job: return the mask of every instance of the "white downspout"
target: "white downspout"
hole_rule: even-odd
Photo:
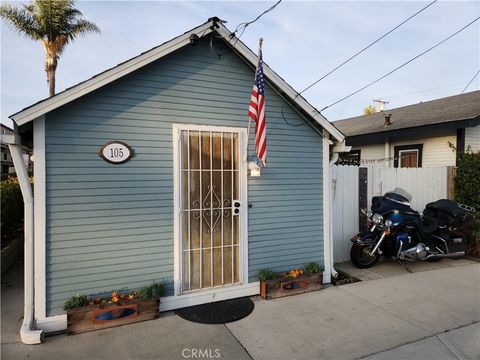
[[[329,218],[330,236],[330,247],[331,269],[331,274],[335,279],[338,275],[338,272],[337,272],[334,267],[333,246],[334,248],[333,241],[333,218],[330,214]],[[332,180],[330,176],[330,167],[336,163],[339,157],[339,153],[335,152],[333,152],[331,162],[330,160],[329,167],[329,177],[328,182],[330,190],[331,192],[332,190]],[[329,213],[332,214],[333,210],[333,196],[329,196]]]
[[[339,152],[348,152],[351,150],[351,146],[346,146],[345,141],[335,144],[332,149],[332,159],[329,161],[330,153],[330,147],[333,143],[329,138],[329,133],[324,129],[323,140],[323,191],[324,225],[324,260],[325,266],[324,279],[324,283],[328,283],[331,282],[331,276],[336,278],[338,274],[334,267],[333,246],[333,219],[332,215],[333,211],[333,196],[331,196],[333,189],[330,171],[331,166],[335,164],[339,157]]]
[[[34,319],[34,227],[34,203],[32,187],[29,181],[27,168],[23,159],[20,146],[16,144],[8,144],[22,193],[24,204],[24,289],[24,315],[22,325],[20,331],[20,335],[22,343],[27,344],[40,344],[44,333],[42,330],[32,330]]]
[[[333,266],[333,246],[332,223],[332,219],[331,215],[332,211],[332,201],[331,192],[332,190],[330,174],[330,166],[338,160],[338,154],[334,153],[332,160],[329,160],[330,154],[330,145],[334,144],[329,138],[328,132],[324,131],[323,142],[323,201],[324,217],[323,215],[324,223],[324,266],[325,268],[323,282],[326,283],[331,283],[331,276],[337,277],[339,275]]]

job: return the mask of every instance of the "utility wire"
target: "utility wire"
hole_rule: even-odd
[[[470,81],[465,87],[462,91],[461,94],[463,94],[471,84],[480,72],[480,70],[477,71],[477,72]]]
[[[323,108],[320,112],[325,110],[330,107],[335,105],[342,101],[343,101],[360,92],[383,79],[415,60],[434,49],[445,42],[461,32],[473,24],[480,19],[480,17],[478,17],[457,31],[436,44],[418,55],[414,57],[387,73],[366,85],[359,89],[342,98],[327,106]]]
[[[241,37],[248,26],[254,23],[258,20],[264,15],[271,11],[280,4],[282,0],[279,0],[279,1],[263,12],[254,19],[254,20],[246,22],[240,23],[237,27],[230,35],[232,37],[238,32],[242,29],[240,34],[241,35],[237,36],[237,42],[240,37]]]
[[[367,46],[360,50],[350,57],[334,68],[317,80],[296,94],[294,98],[295,99],[300,95],[330,75],[361,54],[380,41],[394,31],[413,18],[431,6],[439,0],[434,0],[418,11],[378,38]],[[284,112],[284,108],[285,104],[282,104],[281,112],[283,120],[289,125],[293,127],[297,127],[303,125],[303,122],[298,124],[293,124],[288,121],[285,116]]]
[[[297,96],[308,90],[319,82],[324,79],[337,70],[377,43],[394,31],[413,18],[431,6],[439,0],[435,0],[430,3],[406,19],[370,44],[365,47],[343,62],[314,82],[298,93]]]

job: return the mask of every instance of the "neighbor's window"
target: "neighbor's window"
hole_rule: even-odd
[[[394,146],[394,167],[409,168],[414,168],[422,166],[422,156],[423,144],[414,144],[416,145]]]
[[[359,166],[360,164],[360,159],[361,151],[362,150],[359,149],[355,150],[351,150],[350,152],[346,153],[340,153],[339,155],[339,159],[336,163],[336,165],[352,165]]]

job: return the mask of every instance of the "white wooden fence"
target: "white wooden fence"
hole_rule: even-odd
[[[389,168],[378,166],[361,166],[367,168],[368,174],[367,179],[367,206],[370,210],[372,196],[381,195],[398,187],[403,188],[412,195],[411,207],[421,213],[427,203],[443,198],[447,198],[448,167],[416,168]],[[332,192],[333,240],[334,262],[348,261],[351,245],[350,238],[359,231],[359,166],[331,166]]]

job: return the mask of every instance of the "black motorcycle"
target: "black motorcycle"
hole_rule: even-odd
[[[464,256],[468,237],[473,230],[473,208],[445,199],[427,204],[422,215],[410,207],[411,195],[402,189],[397,189],[387,193],[383,196],[377,196],[372,199],[371,211],[366,212],[368,230],[355,235],[351,240],[353,243],[350,255],[352,263],[359,268],[368,268],[375,264],[380,257],[401,261],[410,261],[419,260],[436,261],[444,257]]]

